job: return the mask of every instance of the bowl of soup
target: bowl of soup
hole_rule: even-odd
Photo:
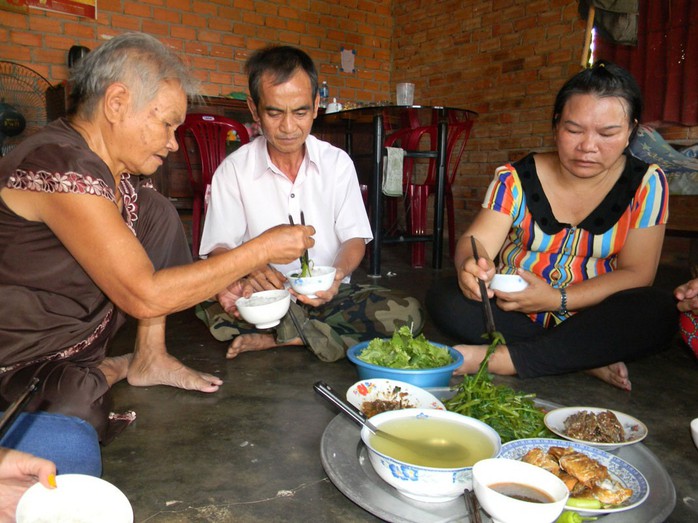
[[[500,437],[490,426],[478,420],[452,412],[432,409],[409,408],[383,412],[372,417],[370,422],[379,430],[375,435],[365,425],[361,431],[361,439],[367,448],[370,462],[378,476],[397,490],[399,494],[421,502],[446,502],[462,496],[465,488],[472,488],[472,467],[479,461],[497,456],[501,447]],[[391,437],[385,437],[380,433],[387,433]]]
[[[497,458],[482,460],[475,464],[472,472],[474,492],[480,504],[493,520],[502,523],[519,523],[524,522],[553,523],[563,511],[569,495],[569,491],[563,482],[553,474],[542,468],[518,460]]]
[[[295,270],[290,272],[285,275],[289,282],[292,289],[299,294],[305,295],[311,298],[317,298],[316,293],[322,291],[326,291],[330,289],[334,282],[336,271],[336,267],[326,266],[312,266],[310,270],[310,275],[302,276],[300,270]]]

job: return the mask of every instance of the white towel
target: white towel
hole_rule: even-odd
[[[384,195],[392,197],[403,197],[403,165],[405,152],[402,148],[386,147],[387,155],[384,159],[383,178],[382,191]]]

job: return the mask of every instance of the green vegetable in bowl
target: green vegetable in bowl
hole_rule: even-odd
[[[371,341],[368,345],[357,357],[367,363],[384,367],[399,369],[425,369],[441,367],[451,364],[453,360],[447,348],[436,346],[427,341],[423,334],[414,337],[409,327],[404,326],[395,331],[390,341],[377,338]]]
[[[443,402],[447,410],[475,418],[489,425],[498,432],[503,443],[517,439],[540,437],[555,437],[547,428],[544,423],[544,412],[535,405],[533,401],[535,395],[519,393],[506,386],[493,384],[491,377],[487,372],[487,363],[491,355],[499,344],[505,344],[503,336],[498,332],[494,332],[491,343],[484,359],[475,375],[466,375],[452,398]]]

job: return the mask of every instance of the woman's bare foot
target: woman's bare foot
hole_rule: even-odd
[[[631,389],[631,382],[629,379],[629,373],[626,365],[622,362],[617,362],[606,366],[588,370],[587,373],[607,383],[620,389],[630,391]]]
[[[264,350],[280,346],[276,341],[272,334],[260,334],[254,333],[252,334],[246,334],[238,335],[231,343],[226,354],[226,359],[232,359],[244,352]],[[299,337],[283,344],[283,346],[296,345],[302,345],[303,343]]]
[[[166,352],[153,352],[140,353],[136,352],[128,369],[127,379],[130,385],[137,386],[166,385],[188,390],[194,390],[202,392],[215,392],[223,382],[220,378],[210,374],[197,371],[186,366]]]
[[[474,374],[478,371],[480,366],[486,355],[488,346],[484,345],[458,345],[453,347],[464,356],[464,363],[455,372],[456,375]],[[507,347],[501,344],[490,357],[488,364],[488,372],[500,375],[514,375],[516,372]]]
[[[98,367],[102,371],[106,378],[107,382],[110,387],[119,381],[124,380],[127,376],[128,370],[133,354],[130,353],[125,355],[113,357],[105,358]]]

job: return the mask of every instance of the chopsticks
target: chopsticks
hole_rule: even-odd
[[[300,258],[301,266],[301,273],[302,275],[303,267],[305,266],[309,267],[309,258],[308,251],[307,248]],[[305,226],[305,222],[304,215],[303,211],[300,211],[301,224]],[[292,215],[289,212],[289,221],[290,225],[295,225]]]
[[[478,282],[480,291],[483,310],[483,317],[487,334],[491,342],[494,342],[495,332],[495,327],[493,315],[490,302],[488,295],[487,288],[484,282],[478,278]],[[475,237],[471,236],[471,246],[476,263],[479,259]]]
[[[0,421],[0,438],[2,438],[21,412],[36,391],[40,379],[34,377],[23,391],[7,409]]]
[[[481,523],[481,519],[479,505],[477,498],[473,490],[466,488],[464,494],[467,515],[468,517],[468,521],[472,523]],[[470,520],[472,515],[472,521]]]

